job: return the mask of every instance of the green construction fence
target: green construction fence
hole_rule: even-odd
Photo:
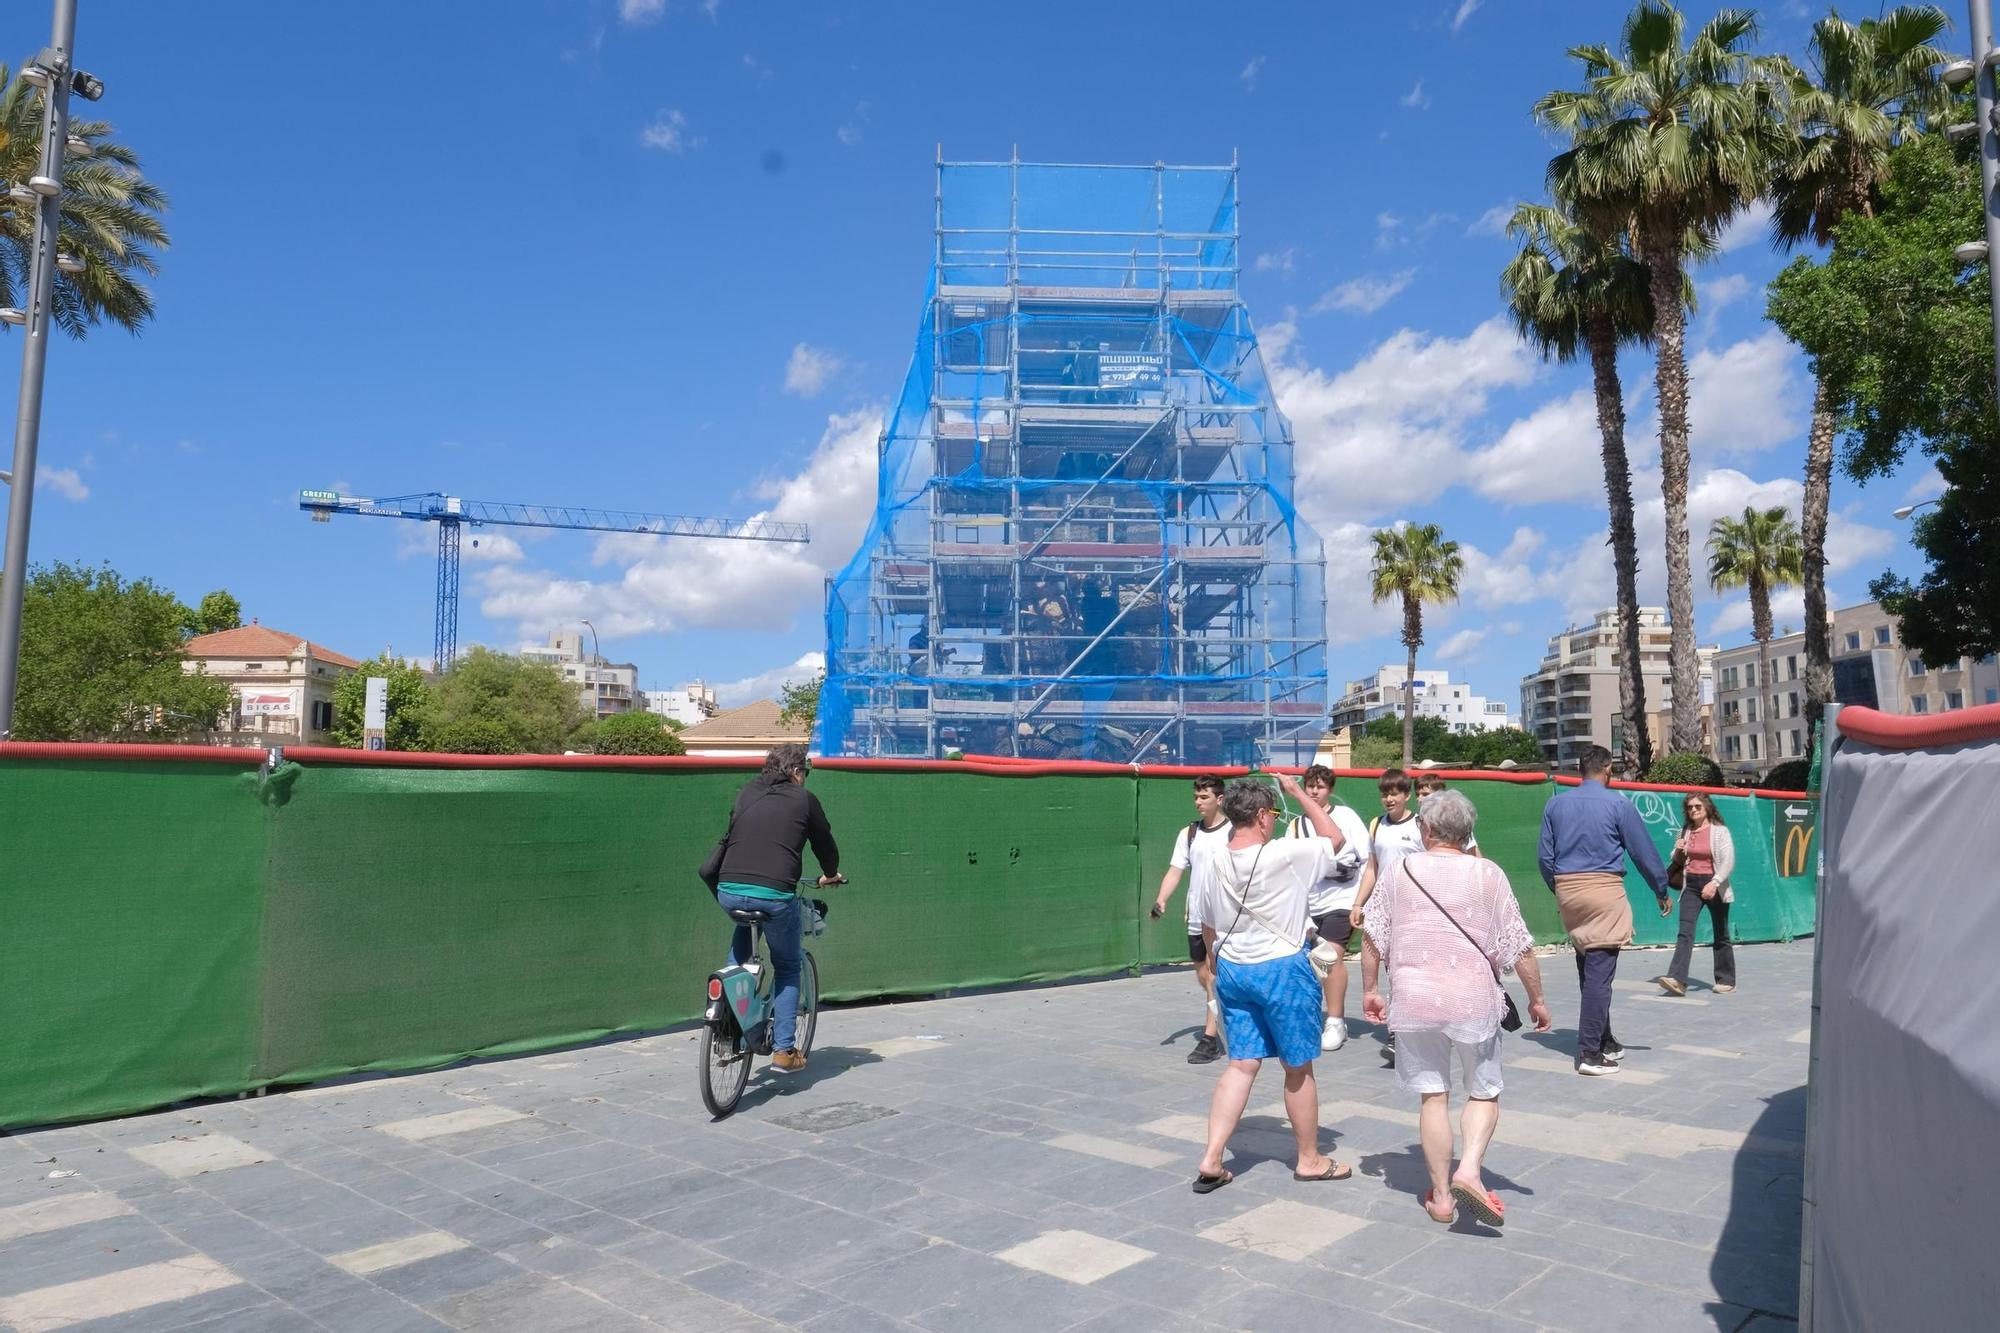
[[[0,828],[6,828],[0,985],[0,1128],[88,1118],[358,1071],[414,1069],[670,1026],[698,1014],[702,980],[726,950],[727,923],[693,875],[754,760],[395,756],[296,748],[271,772],[261,751],[169,747],[0,744]],[[850,886],[830,891],[829,931],[812,942],[827,999],[851,999],[1118,973],[1186,958],[1180,891],[1161,920],[1148,917],[1176,832],[1192,817],[1191,770],[1080,764],[825,760],[811,782],[833,820]],[[1735,933],[1739,941],[1785,939],[1811,932],[1812,888],[1802,850],[1785,876],[1774,861],[1774,811],[1791,796],[1716,794],[1737,845]],[[1542,806],[1555,789],[1544,777],[1451,775],[1480,809],[1480,848],[1506,870],[1538,941],[1562,938],[1534,859]],[[1679,791],[1631,790],[1664,849],[1679,821]],[[1674,928],[1632,877],[1639,943],[1671,943]],[[1341,774],[1335,795],[1368,816],[1379,808],[1373,774]]]

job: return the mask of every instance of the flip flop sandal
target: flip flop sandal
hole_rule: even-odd
[[[1450,1215],[1444,1218],[1437,1217],[1432,1206],[1433,1191],[1426,1191],[1420,1202],[1426,1213],[1433,1221],[1443,1225],[1451,1225],[1457,1221],[1457,1211],[1455,1205]]]
[[[1234,1178],[1229,1171],[1225,1170],[1215,1177],[1199,1172],[1192,1184],[1193,1193],[1208,1194],[1230,1183]]]
[[[1328,1165],[1322,1172],[1310,1175],[1293,1172],[1295,1181],[1306,1182],[1332,1181],[1346,1179],[1352,1175],[1352,1166],[1329,1160]]]
[[[1456,1202],[1467,1207],[1480,1222],[1495,1227],[1503,1226],[1505,1222],[1505,1209],[1497,1195],[1455,1182],[1450,1186],[1450,1192]]]

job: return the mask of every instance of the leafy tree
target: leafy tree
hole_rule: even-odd
[[[1785,761],[1772,767],[1763,777],[1761,785],[1774,790],[1801,791],[1808,790],[1811,760],[1803,758]]]
[[[1636,531],[1617,356],[1620,344],[1650,341],[1655,320],[1647,268],[1629,253],[1625,229],[1610,225],[1600,212],[1593,227],[1580,220],[1574,207],[1524,204],[1517,207],[1507,227],[1522,247],[1502,272],[1502,288],[1519,333],[1540,348],[1544,358],[1567,363],[1586,353],[1591,364],[1621,628],[1620,712],[1625,721],[1622,766],[1626,773],[1642,772],[1652,762],[1639,634]],[[1684,295],[1691,298],[1691,284],[1684,284]]]
[[[1354,768],[1371,769],[1384,769],[1401,766],[1401,748],[1400,733],[1394,738],[1384,738],[1365,733],[1353,743],[1350,753],[1350,763]]]
[[[423,734],[426,749],[460,753],[559,753],[586,719],[575,688],[554,667],[476,646],[455,661],[431,688],[431,699]]]
[[[1717,593],[1746,588],[1750,599],[1753,637],[1759,646],[1759,677],[1765,756],[1774,755],[1771,728],[1774,700],[1767,690],[1771,682],[1769,648],[1774,629],[1770,601],[1773,589],[1798,583],[1802,577],[1801,535],[1783,505],[1760,510],[1747,505],[1740,519],[1721,517],[1713,521],[1708,542],[1711,585]]]
[[[191,630],[194,635],[210,634],[240,627],[242,623],[240,602],[226,590],[218,589],[205,595],[191,616]]]
[[[1416,712],[1414,679],[1418,650],[1423,641],[1422,606],[1427,601],[1439,603],[1456,601],[1463,565],[1457,542],[1444,540],[1441,528],[1434,524],[1410,525],[1373,532],[1372,600],[1377,603],[1400,597],[1403,611],[1402,638],[1407,654],[1402,731],[1402,761],[1405,768],[1412,762],[1413,726]]]
[[[1851,23],[1831,13],[1814,24],[1809,51],[1810,73],[1791,71],[1787,99],[1792,136],[1771,185],[1774,239],[1788,249],[1808,240],[1821,247],[1833,243],[1839,225],[1850,216],[1873,217],[1890,174],[1892,149],[1920,133],[1944,109],[1946,97],[1933,68],[1948,58],[1936,42],[1950,24],[1943,10],[1933,4],[1897,7],[1880,18]],[[1827,370],[1818,372],[1808,442],[1802,511],[1807,715],[1815,728],[1832,696],[1831,647],[1826,630],[1825,539],[1840,395]]]
[[[336,745],[360,749],[364,743],[367,680],[374,676],[388,679],[385,743],[388,750],[413,751],[425,749],[425,726],[429,708],[429,685],[423,671],[387,655],[363,663],[358,669],[339,678],[333,689],[333,723],[330,734]]]
[[[1625,21],[1617,53],[1604,46],[1578,46],[1569,53],[1584,66],[1585,88],[1548,94],[1534,107],[1537,119],[1572,138],[1572,146],[1551,160],[1547,174],[1551,191],[1601,227],[1629,228],[1637,256],[1646,265],[1653,304],[1673,696],[1679,701],[1699,698],[1687,505],[1690,466],[1684,292],[1688,237],[1709,238],[1763,191],[1782,138],[1773,108],[1786,64],[1742,50],[1757,28],[1750,12],[1725,8],[1688,38],[1684,15],[1666,0],[1639,0]],[[1672,746],[1692,752],[1702,741],[1698,709],[1675,709]]]
[[[1411,761],[1435,760],[1440,763],[1466,763],[1469,738],[1458,735],[1439,717],[1419,714],[1410,725]],[[1376,767],[1396,765],[1403,762],[1401,747],[1404,730],[1402,719],[1392,714],[1386,714],[1369,722],[1363,730],[1362,739],[1394,743],[1398,748],[1388,765],[1367,765]]]
[[[192,612],[172,594],[143,578],[127,584],[111,569],[60,564],[30,569],[24,593],[19,684],[12,737],[19,740],[82,741],[136,736],[165,739],[194,735],[213,728],[232,702],[229,686],[202,673],[185,671],[183,649]]]
[[[823,670],[807,681],[796,684],[787,680],[781,687],[779,722],[787,726],[802,726],[809,732],[815,727],[820,695],[825,679]]]
[[[598,755],[679,755],[685,753],[685,746],[675,729],[659,716],[643,709],[609,716],[585,725],[575,738],[579,744]]]
[[[1686,752],[1674,752],[1658,758],[1645,775],[1646,782],[1677,786],[1701,786],[1720,787],[1725,785],[1722,772],[1714,761],[1703,754]]]
[[[1543,767],[1547,761],[1539,745],[1531,734],[1520,728],[1494,728],[1467,738],[1472,742],[1469,762],[1476,766],[1493,767],[1510,760],[1524,767]]]
[[[1770,284],[1768,315],[1808,356],[1836,421],[1842,471],[1861,483],[1894,473],[1914,444],[1933,459],[1948,487],[1934,509],[1918,517],[1912,537],[1929,566],[1916,584],[1886,571],[1869,589],[1899,621],[1902,640],[1934,667],[2000,650],[2000,448],[2000,409],[1996,409],[1993,332],[1985,264],[1962,270],[1951,255],[1954,246],[1984,233],[1978,161],[1972,149],[1956,150],[1940,136],[1923,136],[1895,147],[1877,206],[1840,224],[1824,263],[1798,258]],[[1956,102],[1955,118],[1976,118],[1970,97]]]
[[[113,128],[105,122],[72,119],[68,133],[88,145],[83,152],[65,152],[61,173],[59,250],[82,261],[80,273],[56,272],[53,318],[71,337],[82,338],[87,328],[107,320],[135,332],[154,314],[153,296],[139,279],[158,273],[156,252],[171,244],[159,216],[168,207],[165,194],[141,175],[137,155],[109,138]],[[0,178],[24,182],[38,170],[44,115],[41,91],[0,64]],[[36,209],[16,207],[0,215],[0,305],[25,307]]]

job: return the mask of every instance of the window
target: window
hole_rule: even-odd
[[[1736,688],[1736,668],[1725,668],[1722,674],[1722,687],[1726,690],[1732,690]]]
[[[1792,680],[1798,679],[1797,662],[1796,654],[1787,656],[1787,674],[1786,679]]]
[[[1740,738],[1733,735],[1724,738],[1724,747],[1725,757],[1735,759],[1740,757]]]
[[[1911,698],[1911,711],[1915,714],[1923,714],[1928,713],[1928,697],[1921,695],[1916,695]]]
[[[312,705],[312,729],[320,731],[330,730],[332,724],[333,708],[331,701],[314,701]]]
[[[246,662],[243,669],[247,671],[263,670],[264,664],[257,662]]]
[[[1788,694],[1789,703],[1787,716],[1796,718],[1800,715],[1800,694],[1795,691]]]
[[[1910,663],[1910,669],[1909,674],[1913,677],[1923,677],[1926,673],[1926,669],[1924,663],[1919,659],[1912,659]]]
[[[1993,704],[2000,701],[2000,688],[1988,687],[1985,692],[1985,702],[1988,704]]]
[[[1754,688],[1758,685],[1757,674],[1757,667],[1755,663],[1749,663],[1743,669],[1745,687]]]
[[[1758,700],[1754,697],[1745,700],[1745,719],[1753,724],[1758,721]]]
[[[1891,641],[1889,626],[1877,626],[1874,631],[1874,641],[1877,646],[1887,646]]]
[[[1861,635],[1857,632],[1849,632],[1845,638],[1846,652],[1858,652],[1861,647]]]
[[[1759,749],[1759,737],[1753,733],[1748,738],[1748,757],[1754,760],[1760,758]]]
[[[1796,758],[1802,754],[1802,732],[1794,730],[1790,732],[1791,755]]]
[[[1945,705],[1946,710],[1953,710],[1962,709],[1964,705],[1962,691],[1951,691],[1946,694]]]

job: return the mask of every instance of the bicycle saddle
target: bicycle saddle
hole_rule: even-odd
[[[745,924],[765,924],[769,922],[772,916],[768,911],[741,909],[727,909],[727,915],[734,921]]]

